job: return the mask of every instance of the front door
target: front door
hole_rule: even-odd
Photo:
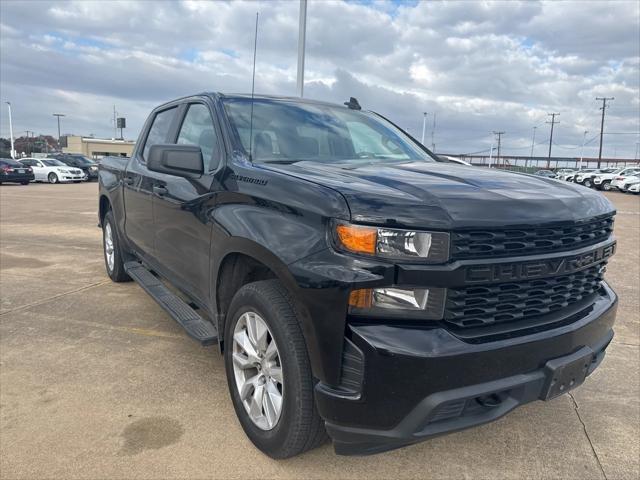
[[[174,123],[177,119],[178,107],[175,106],[155,113],[144,142],[144,148],[136,148],[123,178],[124,188],[124,198],[126,211],[125,228],[127,237],[134,245],[139,254],[148,259],[155,257],[154,244],[154,226],[152,201],[153,197],[153,189],[155,180],[160,174],[148,170],[146,166],[146,158],[152,144],[168,143]]]
[[[184,106],[184,117],[176,138],[176,143],[200,146],[203,156],[205,174],[198,178],[184,178],[171,175],[161,174],[156,178],[156,192],[154,197],[155,245],[158,260],[166,275],[184,290],[205,303],[208,296],[210,267],[209,258],[211,230],[209,211],[211,203],[207,202],[213,179],[213,173],[219,165],[222,153],[222,145],[209,106],[204,103],[191,103]]]

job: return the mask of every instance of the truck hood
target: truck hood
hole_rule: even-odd
[[[282,173],[329,187],[341,193],[347,201],[353,222],[404,227],[447,229],[494,226],[543,224],[562,221],[575,221],[615,212],[614,207],[604,196],[585,187],[542,177],[483,168],[439,163],[416,162],[377,164],[369,163],[323,163],[311,161],[303,161],[290,164],[261,164],[262,168]]]

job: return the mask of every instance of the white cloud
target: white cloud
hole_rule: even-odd
[[[460,1],[411,3],[374,2],[370,4],[321,1],[308,3],[306,92],[312,97],[339,102],[351,96],[416,134],[421,130],[422,111],[437,112],[436,143],[439,151],[478,151],[489,146],[491,130],[505,130],[504,151],[518,153],[529,144],[533,126],[538,125],[538,140],[544,141],[546,112],[562,112],[554,134],[560,154],[573,154],[585,128],[595,133],[599,126],[599,110],[594,96],[616,96],[606,120],[608,132],[638,132],[640,74],[639,47],[640,8],[637,2],[489,2]],[[64,111],[66,131],[84,134],[112,135],[110,120],[113,103],[128,115],[128,136],[135,136],[151,106],[185,94],[208,90],[239,92],[250,90],[255,10],[260,11],[256,90],[262,93],[295,95],[298,2],[132,2],[53,1],[33,3],[8,0],[0,2],[1,101],[12,100],[16,130],[56,131],[51,112]],[[605,153],[634,156],[637,135],[611,136],[605,144]],[[0,135],[7,136],[4,110]]]

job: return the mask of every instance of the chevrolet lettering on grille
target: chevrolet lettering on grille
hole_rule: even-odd
[[[571,273],[603,261],[613,255],[615,251],[615,242],[581,255],[530,262],[471,266],[466,269],[465,282],[470,283],[504,282],[518,280],[523,280]]]

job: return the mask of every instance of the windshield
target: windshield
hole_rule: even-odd
[[[269,162],[288,163],[303,160],[311,160],[325,162],[352,160],[377,161],[435,161],[430,155],[421,149],[403,132],[375,114],[338,107],[285,101],[255,100],[253,108],[252,143],[250,149],[251,109],[251,99],[224,99],[224,105],[232,127],[236,132],[246,153],[250,151],[253,162]]]
[[[67,166],[67,165],[56,159],[45,159],[47,160],[42,160],[42,163],[46,166]]]

